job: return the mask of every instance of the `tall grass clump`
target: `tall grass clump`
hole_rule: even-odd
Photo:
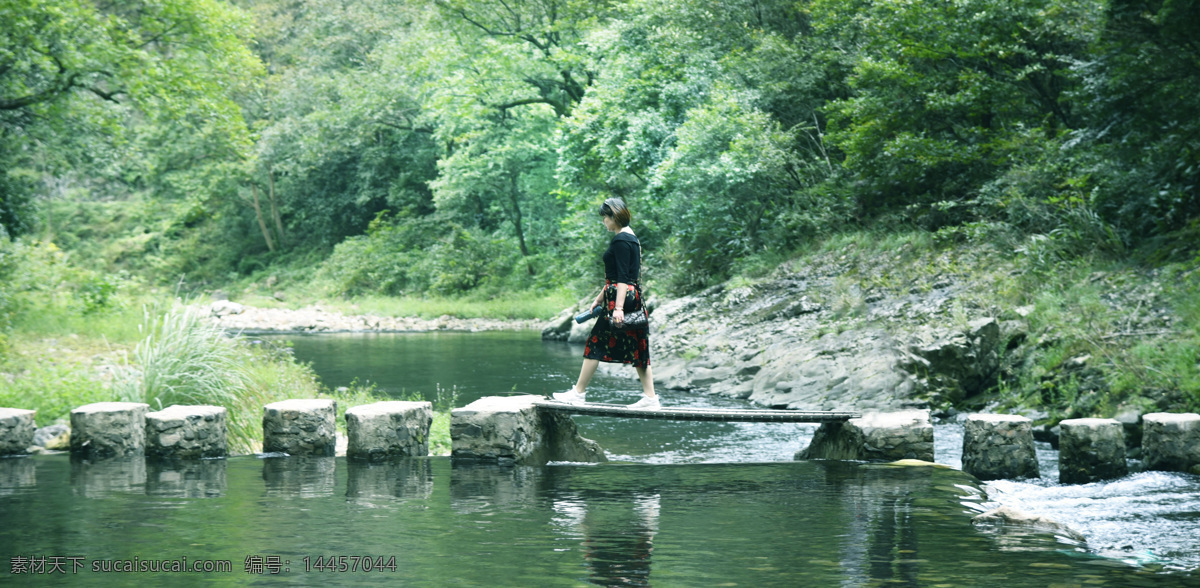
[[[194,310],[177,305],[165,310],[145,306],[139,330],[143,337],[134,350],[134,362],[137,367],[131,370],[135,377],[124,380],[118,393],[135,401],[145,402],[157,410],[173,404],[232,404],[248,386],[249,379],[240,362],[240,355],[234,343],[226,337],[223,329],[202,319]]]
[[[227,408],[230,450],[236,453],[252,449],[256,438],[261,436],[259,394],[252,394],[252,380],[245,366],[245,354],[235,341],[226,337],[223,329],[206,321],[194,310],[177,303],[165,309],[157,305],[145,307],[139,330],[144,336],[134,349],[132,366],[127,360],[120,377],[114,380],[113,394],[124,401],[145,402],[155,411],[173,405],[215,405]]]

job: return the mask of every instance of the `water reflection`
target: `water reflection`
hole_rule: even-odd
[[[146,462],[142,456],[91,461],[72,456],[71,461],[70,482],[75,495],[90,498],[104,498],[115,493],[142,492],[146,481]]]
[[[823,481],[829,486],[829,492],[840,497],[841,507],[846,514],[847,528],[840,544],[840,564],[846,575],[842,585],[855,586],[871,582],[902,586],[917,586],[920,570],[920,547],[913,512],[912,498],[928,490],[929,482],[927,477],[909,475],[903,476],[905,483],[873,483],[877,468],[864,466],[859,476],[831,475],[828,469]]]
[[[554,500],[552,506],[554,513],[553,522],[565,536],[581,538],[582,555],[588,570],[588,580],[596,585],[649,586],[654,538],[658,531],[661,506],[661,494],[645,494],[635,493],[626,500],[595,499],[590,503],[584,495],[568,496]]]
[[[402,585],[533,586],[555,585],[782,586],[1004,586],[1008,588],[1085,585],[1113,586],[1197,586],[1195,576],[1158,574],[1079,551],[1048,533],[1032,536],[1020,551],[1006,549],[1009,540],[974,528],[969,519],[984,498],[971,478],[956,470],[833,462],[693,465],[560,465],[536,468],[453,463],[448,458],[416,459],[370,466],[326,458],[232,458],[181,471],[150,464],[142,488],[115,463],[76,464],[61,456],[35,456],[37,490],[28,490],[29,467],[0,460],[0,481],[18,490],[0,497],[0,562],[20,554],[81,555],[91,560],[204,556],[241,562],[249,554],[280,554],[292,561],[291,573],[277,578],[240,573],[211,578],[185,575],[147,577],[143,583],[258,585],[265,582],[323,586]],[[317,553],[398,556],[397,572],[337,574],[297,570],[298,557]],[[221,487],[221,462],[227,486],[218,500],[178,500],[161,498]],[[17,586],[46,586],[48,577],[7,575],[0,582]],[[129,577],[93,574],[84,582],[96,585],[126,585]],[[106,500],[79,500],[84,489]],[[104,484],[84,484],[105,477]]]
[[[514,506],[523,507],[531,503],[537,495],[539,489],[540,475],[545,469],[526,466],[500,465],[475,462],[451,462],[450,490],[451,506],[456,512],[463,513],[486,511],[499,506]]]
[[[34,461],[23,457],[0,459],[0,497],[15,494],[19,489],[36,487],[37,480]]]
[[[146,494],[152,496],[183,498],[211,498],[224,496],[227,488],[226,467],[226,459],[206,459],[202,460],[172,461],[151,461],[147,463]]]
[[[336,484],[336,457],[275,456],[262,458],[262,477],[265,482],[266,496],[293,498],[316,498],[333,496]]]
[[[400,498],[420,500],[427,499],[433,494],[434,480],[430,460],[426,459],[403,459],[392,462],[374,463],[348,462],[347,497],[363,503],[369,503],[371,498]]]

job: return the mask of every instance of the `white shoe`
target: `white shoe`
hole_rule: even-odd
[[[586,403],[586,393],[580,393],[573,387],[565,392],[553,394],[554,400],[571,404],[581,404]]]
[[[652,410],[661,408],[657,395],[653,397],[646,396],[642,396],[638,401],[627,406],[627,408],[636,409],[645,409]]]

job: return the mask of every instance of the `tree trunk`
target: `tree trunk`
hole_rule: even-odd
[[[269,192],[269,198],[271,210],[280,246],[281,247],[285,246],[285,238],[284,229],[282,224],[276,197],[273,175],[273,170],[268,168]]]
[[[531,277],[536,274],[529,259],[529,253],[523,232],[522,221],[522,215],[519,207],[518,190],[518,173],[514,170],[510,175],[511,186],[510,187],[510,197],[512,208],[512,217],[521,253],[526,262],[528,273]]]
[[[252,183],[253,204],[257,220],[269,250],[275,252],[275,246],[263,216],[257,189],[257,185]]]

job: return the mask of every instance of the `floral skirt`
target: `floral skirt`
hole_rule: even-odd
[[[584,357],[610,363],[624,363],[643,368],[648,366],[650,358],[648,337],[649,329],[632,330],[614,328],[609,318],[615,306],[616,294],[615,282],[607,281],[602,303],[608,311],[596,320],[585,344]],[[633,312],[642,312],[642,302],[636,289],[631,288],[626,291],[623,307],[626,314]]]

